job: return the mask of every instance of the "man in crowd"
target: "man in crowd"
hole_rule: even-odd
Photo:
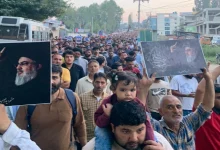
[[[122,65],[124,69],[126,67],[126,63],[125,58],[127,57],[127,53],[124,51],[122,51],[119,56],[120,58],[121,59],[117,62],[120,62]]]
[[[164,135],[165,137],[169,142],[175,150],[181,150],[179,149],[186,150],[194,150],[195,148],[195,133],[204,123],[210,117],[212,109],[214,106],[214,87],[212,79],[210,74],[204,68],[203,73],[206,83],[205,92],[203,100],[203,103],[198,106],[195,112],[191,113],[188,115],[183,117],[183,112],[182,105],[179,99],[172,95],[166,96],[163,97],[160,102],[160,107],[159,109],[160,115],[164,118],[160,121],[156,121],[158,120],[151,119],[151,122],[155,130]]]
[[[123,71],[123,68],[121,63],[117,62],[112,65],[112,69],[119,71]]]
[[[29,149],[34,150],[40,150],[40,149],[36,144],[35,142],[31,141],[29,133],[27,131],[19,129],[8,117],[5,109],[4,105],[0,104],[0,141],[0,149],[3,150],[10,150],[11,146],[16,146],[21,150],[25,150]]]
[[[83,78],[79,79],[76,86],[76,93],[79,95],[84,94],[82,93],[88,92],[92,90],[94,88],[92,83],[94,79],[94,74],[97,73],[98,73],[99,69],[99,63],[95,60],[91,60],[88,64],[88,75]],[[109,94],[111,94],[110,87],[109,89],[110,85],[110,81],[108,79],[107,83],[107,87],[105,88],[105,92]]]
[[[91,140],[94,136],[95,129],[94,114],[95,112],[101,104],[103,99],[107,97],[109,95],[103,91],[106,88],[107,84],[107,78],[105,74],[100,72],[98,74],[97,72],[94,76],[93,84],[94,88],[90,91],[81,95],[80,94],[80,98],[84,115],[86,123],[87,135],[88,140]]]
[[[100,56],[95,60],[98,61],[99,65],[99,72],[105,73],[106,74],[110,72],[111,70],[111,68],[107,66],[106,65],[106,60],[104,56]]]
[[[158,142],[154,141],[145,141],[146,128],[145,124],[146,120],[146,113],[144,108],[140,106],[141,105],[134,101],[121,101],[123,102],[116,103],[112,108],[110,117],[111,129],[113,136],[112,149],[119,150],[140,150],[138,149],[148,150],[152,149],[153,150],[173,150],[169,143],[168,142],[163,136],[156,132],[154,132],[156,138],[157,138]],[[95,145],[95,137],[82,149],[85,150],[93,150]],[[103,143],[96,143],[97,144],[105,144]]]
[[[141,55],[138,48],[134,48],[135,56],[135,60],[138,65],[138,67],[141,73],[143,72],[143,63],[144,59],[143,61],[143,55]]]
[[[208,149],[213,150],[218,150],[220,147],[220,104],[220,85],[216,83],[215,88],[215,104],[213,109],[212,110],[211,118],[205,122],[205,124],[201,127],[199,129],[196,133],[196,138],[195,142],[196,146],[196,150],[204,150]],[[196,107],[197,108],[200,103],[203,103],[203,99],[205,91],[205,88],[206,84],[204,78],[199,84],[196,93],[196,98],[194,104],[194,111]],[[220,75],[220,66],[219,66],[215,68],[212,73],[212,78],[214,82],[219,75]]]
[[[118,50],[115,57],[114,56],[112,62],[113,64],[119,61],[120,59],[120,54],[124,51],[122,49],[118,49]]]
[[[112,67],[113,64],[114,52],[112,49],[109,49],[108,53],[109,57],[107,57],[106,61],[107,59],[107,66]]]
[[[134,61],[136,60],[132,57],[126,57],[125,59],[126,63],[126,67],[122,69],[125,71],[129,71],[132,72],[137,75],[137,76],[141,78],[141,75],[139,69],[136,67]]]
[[[171,90],[169,85],[170,84],[162,80],[162,78],[156,78],[154,82],[150,87],[149,91],[148,92],[147,105],[151,113],[151,116],[155,119],[159,121],[160,119],[161,121],[161,115],[159,113],[159,105],[160,101],[163,97],[167,95],[171,95]]]
[[[87,60],[89,62],[92,58],[92,52],[90,48],[89,48],[84,52],[85,56],[83,58]]]
[[[99,47],[95,47],[91,50],[93,51],[93,56],[92,57],[96,59],[97,58],[100,56],[103,56],[100,54],[100,50]]]
[[[87,60],[82,58],[81,56],[82,54],[82,50],[78,48],[74,48],[73,50],[75,59],[74,62],[76,64],[82,67],[84,71],[85,75],[87,74],[88,62]]]
[[[182,103],[183,114],[184,116],[187,115],[192,112],[192,111],[194,100],[196,89],[198,85],[198,81],[192,76],[194,75],[176,75],[178,76],[174,76],[171,81],[170,84],[172,91],[172,93],[173,95],[178,97]]]
[[[64,52],[63,55],[65,62],[62,66],[62,67],[67,68],[70,72],[71,77],[71,81],[69,89],[72,89],[70,90],[75,91],[76,87],[77,81],[85,76],[84,72],[82,67],[76,64],[74,64],[74,56],[73,51],[70,51],[68,50]]]
[[[106,58],[108,57],[108,55],[107,51],[103,45],[101,48],[100,46],[100,54]]]
[[[55,44],[53,47],[52,45],[52,54],[55,54],[59,52],[58,48],[57,48]]]
[[[69,88],[71,80],[70,71],[67,69],[63,67],[62,68],[62,73],[61,80],[62,80],[61,84],[62,82],[61,87],[64,88]],[[52,59],[52,64],[56,64],[61,66],[62,64],[62,62],[63,58],[61,54],[53,54]]]
[[[36,106],[33,112],[29,121],[28,121],[26,117],[30,115],[28,111],[28,106],[21,106],[18,111],[16,117],[15,122],[19,128],[27,130],[29,126],[29,131],[31,135],[31,139],[36,142],[39,147],[44,150],[69,150],[70,144],[71,126],[71,122],[74,115],[68,99],[67,98],[64,89],[60,88],[61,82],[62,68],[58,65],[52,64],[52,74],[51,78],[52,90],[51,88],[52,94],[52,102],[49,104],[41,104]],[[82,146],[86,144],[87,140],[85,123],[83,114],[79,98],[75,93],[73,93],[75,97],[76,101],[77,110],[77,114],[75,118],[73,127],[75,135],[79,141]],[[30,122],[30,124],[27,123]]]

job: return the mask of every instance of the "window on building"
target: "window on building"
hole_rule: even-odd
[[[165,27],[165,30],[170,30],[170,27]]]
[[[170,23],[165,23],[165,26],[170,26]]]
[[[170,31],[165,31],[165,35],[170,35]]]

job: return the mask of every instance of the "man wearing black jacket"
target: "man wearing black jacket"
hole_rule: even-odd
[[[78,65],[73,63],[74,61],[74,56],[73,51],[70,51],[68,50],[64,52],[63,55],[65,62],[62,66],[63,67],[69,69],[71,77],[71,81],[69,89],[72,89],[70,90],[75,91],[76,85],[78,80],[83,77],[85,76],[85,74],[82,67]]]

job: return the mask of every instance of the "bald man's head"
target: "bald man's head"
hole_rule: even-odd
[[[168,96],[164,96],[160,101],[160,106],[159,110],[160,114],[163,118],[166,123],[169,124],[173,125],[174,124],[180,123],[182,120],[183,114],[182,105],[180,101],[177,97],[170,95],[166,95]]]
[[[172,95],[168,95],[164,96],[164,97],[160,99],[160,103],[158,104],[160,104],[160,108],[162,108],[163,105],[166,104],[167,101],[179,101],[181,103],[179,99],[176,97]]]

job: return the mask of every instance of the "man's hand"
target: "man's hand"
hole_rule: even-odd
[[[154,73],[151,78],[148,77],[146,73],[146,68],[143,68],[143,78],[139,81],[138,88],[137,98],[139,98],[141,102],[142,102],[145,107],[146,103],[146,102],[148,91],[150,87],[154,82],[156,77],[156,74]]]
[[[204,78],[206,82],[205,89],[205,93],[203,99],[202,105],[205,110],[207,111],[211,111],[214,106],[215,98],[215,94],[214,85],[213,81],[212,76],[204,67],[203,69],[201,69],[203,73]]]
[[[143,68],[143,78],[140,80],[139,85],[139,90],[145,89],[149,89],[149,88],[154,82],[156,77],[156,73],[153,74],[151,78],[148,77],[146,73],[146,68]]]
[[[109,104],[104,105],[103,103],[102,107],[105,114],[105,115],[110,116],[112,108],[113,108],[113,105]]]
[[[186,97],[189,97],[194,98],[195,97],[195,93],[191,93]]]
[[[204,68],[202,69],[201,69],[203,73],[203,78],[204,76],[205,80],[212,80],[212,76],[210,72],[206,71],[208,70]]]
[[[9,119],[7,114],[6,111],[5,106],[1,104],[0,105],[0,133],[3,134],[4,134],[10,125],[11,123],[10,119]]]
[[[146,144],[146,145],[143,150],[165,150],[161,144],[151,140],[147,140],[149,141],[145,141],[144,144]]]
[[[211,63],[209,61],[207,64],[207,71],[210,72],[210,67]]]
[[[170,52],[173,53],[174,52],[176,48],[177,42],[175,44],[170,47]]]

